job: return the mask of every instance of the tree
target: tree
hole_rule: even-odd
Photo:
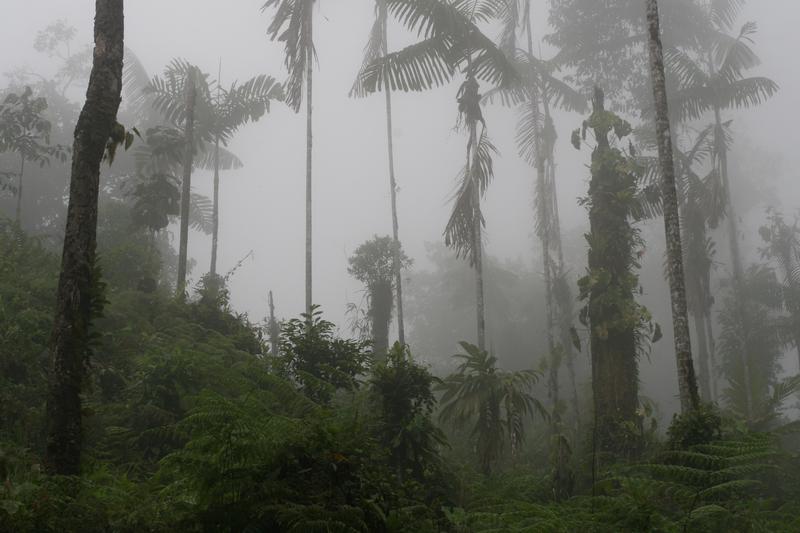
[[[582,95],[553,75],[558,65],[555,61],[543,61],[534,55],[530,0],[514,0],[508,2],[503,18],[504,26],[501,45],[506,54],[514,59],[522,82],[511,87],[496,89],[488,93],[484,99],[491,101],[499,99],[502,104],[516,106],[518,117],[516,139],[520,156],[536,169],[534,214],[535,232],[541,243],[547,317],[548,364],[550,368],[549,389],[554,406],[559,402],[558,372],[562,353],[566,359],[572,383],[574,408],[578,407],[577,390],[575,380],[571,333],[573,317],[572,295],[567,282],[562,247],[555,175],[555,148],[557,135],[550,111],[551,105],[570,111],[585,112],[586,100]],[[527,49],[520,49],[517,41],[519,30],[527,37]],[[554,419],[559,418],[555,409]]]
[[[732,27],[742,2],[721,2],[716,7],[712,3],[708,17],[713,27],[699,43],[695,52],[671,48],[665,55],[669,68],[678,81],[679,89],[675,97],[675,107],[679,119],[700,119],[707,111],[714,111],[714,165],[719,177],[719,194],[723,197],[728,228],[728,234],[733,280],[732,289],[736,294],[744,276],[739,244],[738,220],[734,207],[728,171],[729,138],[726,124],[722,119],[722,111],[733,108],[746,108],[758,105],[776,93],[779,87],[772,80],[762,77],[744,77],[744,73],[761,63],[750,47],[756,28],[755,23],[746,23],[735,38],[724,33]],[[745,371],[744,376],[746,392],[752,390],[749,384],[750,372]],[[742,364],[747,365],[746,346],[741,349]],[[750,318],[744,316],[740,323],[746,328],[751,322]],[[746,312],[746,306],[740,301],[739,312]]]
[[[376,0],[375,11],[376,16],[365,51],[362,68],[351,91],[351,95],[363,96],[367,94],[361,82],[363,72],[377,59],[388,54],[388,6],[386,0]],[[388,169],[390,192],[390,201],[393,237],[395,244],[395,251],[399,252],[401,248],[397,206],[397,195],[398,187],[395,174],[393,133],[392,128],[392,111],[391,88],[387,86],[385,90],[385,102],[387,123]],[[403,312],[403,300],[401,267],[401,258],[397,255],[394,259],[394,283],[396,294],[396,299],[399,343],[405,344],[405,328]]]
[[[315,305],[312,315],[303,314],[300,319],[292,319],[284,324],[281,332],[279,344],[279,354],[273,355],[270,362],[279,374],[294,381],[300,390],[315,402],[328,404],[337,390],[355,390],[359,384],[359,378],[364,375],[369,367],[371,357],[368,351],[369,342],[337,338],[335,331],[335,326],[321,317],[321,313]]]
[[[680,217],[677,194],[666,84],[657,0],[647,0],[647,16],[649,32],[650,67],[656,112],[656,132],[662,179],[662,198],[664,214],[670,294],[681,404],[683,412],[698,409],[699,398],[692,357],[684,272],[684,259],[681,240]]]
[[[51,122],[43,116],[47,108],[47,100],[43,97],[34,97],[32,89],[26,86],[20,94],[11,93],[6,96],[0,107],[0,152],[13,152],[18,154],[20,158],[20,164],[17,176],[16,195],[17,199],[15,216],[17,222],[21,223],[22,212],[24,175],[26,162],[37,163],[42,166],[50,162],[50,156],[56,156],[63,160],[67,158],[60,147],[50,145]]]
[[[186,100],[184,122],[184,134],[185,150],[183,160],[183,170],[181,184],[182,188],[181,193],[179,243],[178,276],[176,286],[176,294],[178,298],[184,298],[186,291],[186,282],[188,251],[188,237],[191,185],[194,151],[194,135],[195,107],[197,99],[196,88],[198,73],[196,67],[190,66],[186,74],[185,81]]]
[[[499,48],[482,32],[476,23],[486,23],[496,19],[506,11],[506,0],[482,0],[446,2],[439,0],[386,0],[389,13],[396,15],[401,23],[411,31],[417,33],[422,40],[399,51],[385,54],[361,71],[360,82],[367,93],[385,89],[411,91],[423,91],[448,83],[458,71],[462,71],[465,79],[458,91],[459,117],[468,133],[466,165],[459,177],[461,183],[455,196],[453,210],[445,230],[445,242],[456,250],[457,255],[468,258],[476,273],[476,306],[478,347],[485,348],[485,323],[481,227],[484,221],[480,211],[480,199],[493,174],[491,156],[496,150],[486,135],[485,126],[480,107],[479,79],[503,87],[518,79],[518,73]],[[477,129],[478,121],[483,125],[479,136]]]
[[[798,353],[798,359],[800,363],[800,228],[796,219],[791,226],[786,222],[781,212],[771,209],[768,212],[768,224],[763,226],[758,230],[765,244],[761,251],[762,257],[773,262],[781,273],[780,294],[784,309],[788,314],[782,328],[782,338],[790,340],[788,344],[793,344]]]
[[[214,137],[213,166],[214,170],[213,187],[213,218],[211,259],[209,272],[214,275],[217,273],[217,258],[219,219],[219,183],[221,160],[222,156],[220,142],[227,146],[233,136],[244,124],[257,121],[269,110],[272,101],[280,101],[284,98],[282,89],[271,76],[261,75],[250,79],[240,85],[235,82],[227,89],[220,88],[221,80],[217,80],[216,96],[209,107],[211,114],[209,126]]]
[[[150,174],[147,178],[160,174],[183,174],[180,217],[181,221],[180,250],[187,251],[189,226],[198,227],[198,207],[206,200],[191,192],[191,172],[195,166],[214,170],[214,194],[209,206],[208,223],[200,225],[201,229],[212,236],[211,273],[216,275],[217,237],[219,218],[219,170],[240,168],[243,162],[223,147],[244,124],[258,120],[269,108],[271,101],[282,99],[282,91],[273,78],[262,74],[240,85],[235,82],[227,89],[221,89],[219,80],[211,80],[195,66],[182,59],[173,59],[165,69],[163,76],[147,80],[147,75],[130,50],[128,55],[131,59],[125,72],[126,87],[134,107],[156,109],[171,126],[158,126],[148,130],[148,146],[139,152],[140,173]],[[188,255],[184,254],[179,257],[179,273],[178,286],[185,283]],[[188,129],[191,115],[191,130]],[[216,96],[212,95],[215,86]]]
[[[465,353],[452,356],[462,362],[455,373],[445,378],[438,388],[442,390],[440,419],[451,423],[457,428],[471,425],[471,436],[476,439],[476,450],[482,471],[488,476],[507,443],[513,449],[517,449],[524,439],[524,425],[527,418],[538,412],[544,417],[548,416],[542,405],[531,395],[530,390],[540,377],[535,371],[508,372],[497,369],[495,357],[473,345],[463,342],[461,346]]]
[[[417,480],[424,481],[426,470],[439,462],[439,450],[446,442],[444,435],[432,422],[431,416],[436,404],[436,399],[432,389],[439,381],[424,367],[414,360],[406,345],[395,343],[384,360],[374,367],[369,383],[371,397],[375,398],[380,408],[380,418],[378,432],[382,446],[389,450],[391,462],[402,481],[405,471],[411,472]]]
[[[739,237],[737,217],[733,204],[728,168],[728,144],[725,124],[722,119],[722,112],[729,109],[754,107],[773,96],[778,90],[777,84],[766,77],[745,77],[744,73],[761,63],[750,46],[757,26],[753,23],[746,23],[735,38],[723,32],[731,28],[737,12],[736,2],[730,2],[732,11],[723,18],[712,16],[712,31],[708,32],[708,37],[700,42],[696,54],[678,49],[669,49],[665,54],[670,71],[679,83],[679,89],[674,99],[676,112],[679,119],[700,119],[710,110],[714,115],[714,129],[715,165],[720,177],[721,194],[725,203],[731,259],[734,279],[740,280],[743,270],[739,249]]]
[[[99,292],[100,283],[95,257],[97,210],[100,165],[110,139],[120,127],[115,120],[121,99],[124,28],[123,0],[97,0],[95,10],[95,45],[92,69],[85,103],[75,130],[68,211],[52,338],[50,378],[47,405],[48,435],[45,462],[48,471],[55,474],[74,475],[79,474],[82,439],[82,420],[81,397],[84,370],[89,352],[91,321],[102,301]]]
[[[305,304],[307,314],[311,315],[313,302],[312,290],[312,197],[313,129],[313,65],[316,58],[316,52],[313,40],[313,8],[316,0],[267,0],[262,7],[262,11],[275,7],[275,14],[267,30],[270,39],[284,42],[285,50],[285,63],[289,76],[286,86],[286,102],[295,112],[299,111],[303,98],[303,85],[306,89],[306,117],[307,121],[306,138],[306,221],[305,266]]]
[[[603,91],[596,87],[593,102],[593,113],[580,130],[573,132],[573,143],[579,148],[588,131],[592,129],[597,144],[592,153],[591,174],[588,197],[581,202],[589,208],[590,232],[586,237],[589,245],[587,274],[579,281],[580,297],[588,303],[581,312],[581,322],[589,327],[595,419],[594,449],[612,456],[634,456],[640,452],[641,419],[639,413],[638,355],[651,334],[656,341],[661,331],[652,325],[649,312],[636,302],[634,295],[639,289],[638,277],[634,270],[638,268],[638,249],[642,246],[639,231],[631,223],[640,209],[638,195],[639,168],[632,159],[610,143],[609,135],[613,132],[619,140],[631,134],[631,125],[605,109]]]
[[[454,199],[453,209],[445,229],[445,244],[455,250],[458,256],[468,259],[475,272],[476,291],[477,345],[480,350],[486,350],[485,305],[482,228],[485,223],[481,210],[481,199],[494,175],[492,156],[497,150],[486,135],[486,126],[482,114],[480,104],[479,84],[471,74],[461,86],[458,99],[460,119],[468,130],[468,136],[465,165],[459,176],[460,184]],[[482,126],[479,138],[477,126],[480,121]]]
[[[394,305],[393,296],[393,284],[396,280],[395,271],[395,262],[399,259],[401,268],[407,268],[411,262],[402,250],[396,250],[397,241],[389,237],[375,237],[371,240],[366,242],[359,246],[349,260],[349,273],[358,280],[366,285],[368,296],[368,314],[371,320],[371,331],[373,338],[373,352],[378,357],[384,357],[389,347],[388,342],[389,326]]]

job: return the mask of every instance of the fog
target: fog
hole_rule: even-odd
[[[314,298],[328,318],[346,330],[346,303],[361,301],[363,286],[347,273],[347,260],[357,246],[374,235],[391,235],[383,98],[379,94],[357,100],[347,95],[360,67],[363,49],[374,17],[372,0],[318,2],[315,35],[319,63],[314,85]],[[267,291],[273,291],[279,317],[296,317],[303,311],[304,273],[305,117],[277,103],[258,123],[246,125],[228,147],[244,161],[244,169],[223,172],[221,188],[220,270],[223,274],[252,252],[230,280],[232,307],[259,321],[267,314]],[[731,170],[736,205],[743,221],[745,263],[759,258],[760,239],[756,230],[764,222],[766,206],[777,206],[789,215],[800,210],[800,187],[797,182],[800,157],[795,134],[800,103],[800,68],[795,57],[800,41],[797,26],[800,8],[794,0],[751,1],[739,19],[757,21],[756,49],[763,63],[753,71],[777,81],[780,93],[755,109],[729,112],[735,133]],[[260,0],[134,0],[126,4],[126,45],[135,52],[151,76],[159,73],[173,57],[183,57],[215,77],[220,64],[223,84],[265,73],[284,80],[283,44],[269,41],[266,30],[271,14],[260,12]],[[454,129],[457,120],[456,83],[426,93],[395,93],[394,126],[401,242],[415,265],[403,276],[411,293],[418,274],[433,266],[428,257],[429,244],[441,243],[464,150],[464,136]],[[502,262],[511,260],[540,275],[539,245],[533,233],[532,201],[535,171],[518,157],[514,140],[515,116],[499,106],[484,107],[489,131],[502,155],[496,159],[495,179],[485,196],[486,254]],[[93,3],[89,0],[4,0],[5,21],[0,37],[0,73],[23,67],[47,75],[54,62],[31,48],[36,33],[58,18],[77,28],[76,47],[90,43]],[[676,410],[677,383],[673,356],[668,287],[663,275],[663,222],[659,219],[642,224],[647,247],[642,266],[643,301],[664,329],[664,338],[640,367],[644,395],[658,400],[664,413]],[[588,226],[587,211],[576,202],[587,190],[589,150],[576,151],[569,142],[569,133],[584,121],[579,114],[558,112],[556,157],[562,233],[567,241],[569,268],[576,278],[586,269],[582,233]],[[198,262],[189,277],[195,282],[206,270],[211,238],[192,231],[188,254]],[[548,33],[545,1],[536,3],[535,39]],[[211,195],[211,173],[198,170],[192,180],[196,192]],[[517,367],[529,356],[534,367],[540,354],[499,354],[500,360]],[[414,40],[398,26],[391,26],[391,49]],[[726,239],[717,231],[719,269],[725,272]],[[501,327],[491,315],[487,318],[489,345],[495,343]],[[458,338],[452,338],[452,353],[420,353],[426,360],[445,359],[457,349]],[[796,357],[787,355],[782,363],[785,375],[797,373]],[[416,335],[412,324],[408,339],[413,350]],[[545,57],[552,52],[546,44],[540,44]]]

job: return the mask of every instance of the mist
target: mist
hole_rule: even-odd
[[[571,413],[580,406],[584,425],[592,409],[592,328],[579,317],[589,298],[580,298],[579,280],[588,274],[589,194],[595,140],[586,137],[594,83],[606,91],[607,107],[634,127],[634,135],[613,140],[625,154],[655,156],[655,145],[644,140],[652,128],[652,102],[639,109],[640,88],[652,96],[645,46],[641,47],[642,69],[633,67],[637,82],[617,79],[619,92],[601,84],[619,68],[613,57],[594,66],[600,74],[580,72],[589,63],[570,62],[571,49],[557,46],[558,2],[529,2],[534,56],[554,60],[553,74],[586,100],[583,113],[552,105],[552,123],[557,136],[550,159],[555,177],[561,273],[571,292],[571,326],[547,341],[560,326],[549,324],[548,288],[536,215],[537,168],[519,154],[516,109],[485,100],[480,103],[486,130],[498,152],[492,156],[493,177],[480,200],[485,276],[485,347],[505,372],[534,370],[541,374],[532,390],[545,406],[554,397],[549,378],[561,384],[562,412],[575,453],[588,434]],[[351,342],[370,341],[370,288],[352,274],[351,256],[372,237],[392,236],[385,101],[382,90],[362,97],[351,96],[376,14],[376,0],[314,1],[313,158],[313,302],[334,326],[335,335]],[[445,244],[445,232],[459,189],[467,136],[457,97],[463,81],[462,64],[442,83],[422,91],[392,90],[393,151],[400,244],[410,262],[401,273],[404,296],[405,340],[413,359],[441,379],[457,371],[463,342],[481,344],[475,328],[475,289],[470,261]],[[221,171],[219,197],[218,273],[225,278],[227,312],[258,328],[263,358],[279,349],[269,343],[269,293],[273,295],[276,319],[284,325],[305,312],[306,99],[297,112],[277,99],[262,116],[242,124],[224,147],[242,160],[242,168]],[[800,211],[800,152],[795,146],[795,118],[800,107],[800,68],[794,57],[800,38],[796,29],[800,6],[788,0],[742,2],[729,32],[735,36],[746,21],[758,23],[748,42],[760,60],[745,75],[769,77],[779,89],[757,104],[723,109],[730,140],[726,158],[742,266],[763,265],[782,280],[779,260],[767,255],[763,228],[777,211],[791,227]],[[284,42],[267,35],[276,9],[261,9],[265,1],[129,0],[124,7],[126,66],[132,53],[149,77],[160,76],[175,57],[185,60],[224,88],[262,74],[273,77],[280,86],[289,75]],[[5,28],[0,34],[1,95],[57,77],[66,55],[92,47],[95,1],[4,0]],[[663,439],[674,415],[681,412],[663,217],[659,214],[633,222],[640,232],[635,300],[652,314],[650,338],[637,356],[640,401],[657,426],[653,434]],[[33,172],[20,229],[44,241],[55,257],[61,250],[70,180],[70,153]],[[711,326],[721,340],[733,272],[726,214],[704,227],[715,251],[710,256]],[[103,185],[135,184],[135,151],[146,143],[150,118],[136,113],[124,91],[118,121],[135,134],[130,149],[119,148],[116,164],[101,166],[99,257],[103,263]],[[212,236],[194,226],[189,230],[187,291],[192,302],[208,269]],[[157,282],[164,291],[174,291],[173,266],[179,248],[180,218],[173,215],[160,233],[163,269]],[[765,392],[800,374],[797,342],[782,337]],[[683,30],[675,6],[708,4],[698,0],[660,0],[665,48],[669,50]],[[423,39],[390,7],[388,18],[389,53]],[[676,151],[684,151],[714,114],[672,123]],[[75,29],[74,37],[49,52],[35,49],[36,36],[56,22]],[[720,355],[711,371],[718,394],[701,400],[735,411],[723,392],[739,375],[724,371]],[[76,116],[84,102],[91,57],[87,55],[84,75],[71,78],[62,95]],[[212,199],[214,171],[194,165],[191,192]],[[133,303],[114,289],[107,307],[109,345],[118,314]],[[12,221],[16,204],[13,182],[11,188],[0,188],[0,216]],[[488,38],[497,40],[505,24],[498,14],[480,25]],[[797,393],[780,403],[783,422],[797,419]],[[523,446],[545,445],[548,423],[541,421]],[[71,147],[73,125],[53,121],[61,143]],[[19,164],[11,152],[0,154],[0,171],[13,174]],[[390,347],[398,338],[397,302],[394,296],[388,338]],[[791,301],[773,312],[789,322],[794,316]],[[677,100],[676,82],[672,82],[667,52],[667,92]],[[698,333],[689,315],[696,370]],[[478,75],[482,95],[496,86]],[[572,133],[583,128],[584,140],[577,150]],[[550,349],[557,344],[567,354],[556,361]],[[714,155],[697,164],[712,173]],[[573,381],[568,378],[566,358],[574,358]],[[471,452],[467,446],[452,453],[460,460]],[[521,21],[516,34],[522,44],[525,29]],[[579,6],[587,2],[572,0],[562,5]],[[456,441],[470,432],[456,429]],[[124,276],[104,269],[104,277]]]

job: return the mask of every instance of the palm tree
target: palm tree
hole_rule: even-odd
[[[180,210],[179,256],[178,265],[178,277],[176,285],[176,295],[180,298],[184,297],[186,290],[186,281],[188,250],[188,234],[191,185],[194,151],[194,130],[196,98],[196,87],[198,75],[196,67],[190,67],[186,74],[185,81],[186,103],[185,101],[184,134],[185,150],[183,160],[182,188]]]
[[[506,372],[498,369],[495,357],[473,345],[463,342],[461,346],[465,353],[452,356],[462,362],[455,373],[445,378],[438,389],[442,390],[440,419],[451,423],[458,429],[471,425],[471,436],[476,439],[476,448],[481,468],[486,475],[490,474],[495,463],[501,455],[505,445],[509,444],[512,450],[517,449],[524,439],[525,420],[537,412],[547,419],[548,414],[540,403],[529,392],[539,378],[539,374],[533,371]]]
[[[231,167],[224,164],[220,143],[227,145],[233,136],[245,123],[258,121],[269,109],[272,101],[280,101],[284,98],[281,86],[271,76],[261,75],[249,80],[240,85],[235,82],[227,89],[222,89],[220,79],[216,83],[217,87],[216,96],[210,103],[209,110],[211,114],[209,128],[214,138],[213,163],[214,174],[213,183],[213,218],[211,260],[209,273],[213,275],[217,275],[217,258],[219,219],[219,182],[221,165]]]
[[[124,129],[115,121],[121,98],[123,62],[124,20],[123,0],[97,0],[96,5],[94,59],[85,103],[76,125],[68,207],[60,275],[56,297],[56,308],[51,342],[52,350],[46,413],[48,429],[45,464],[51,474],[79,475],[82,443],[82,416],[81,397],[84,370],[90,349],[90,324],[102,303],[95,252],[100,165],[109,143],[128,142]]]
[[[670,293],[681,406],[684,413],[697,409],[699,404],[699,398],[692,357],[685,284],[680,222],[669,115],[658,6],[657,0],[647,0],[647,17],[649,33],[649,44],[650,66],[656,113],[656,132],[662,179],[662,200],[664,213]]]
[[[738,294],[743,277],[742,259],[739,250],[739,236],[737,216],[734,209],[728,171],[728,138],[726,126],[722,119],[722,111],[733,108],[745,108],[759,105],[777,92],[778,88],[774,81],[763,77],[744,77],[744,72],[757,66],[760,62],[750,46],[757,26],[753,23],[746,23],[735,38],[724,32],[731,29],[741,3],[737,2],[721,2],[711,4],[709,15],[712,28],[707,37],[698,44],[696,53],[674,49],[668,50],[665,54],[670,72],[678,80],[679,90],[675,98],[675,107],[678,120],[699,119],[708,111],[713,111],[714,121],[714,164],[720,179],[721,194],[725,205],[733,279],[733,291]],[[750,371],[744,371],[745,391],[750,391]],[[741,352],[742,364],[747,367],[746,349],[743,344]],[[746,327],[751,321],[744,316],[740,322]],[[739,312],[747,312],[746,306],[739,305]],[[753,405],[749,392],[747,405]]]
[[[199,68],[180,58],[173,59],[164,70],[163,76],[150,78],[132,51],[126,49],[126,67],[124,72],[125,96],[129,106],[137,113],[147,113],[154,110],[172,126],[158,126],[147,130],[147,145],[137,151],[137,158],[146,178],[161,174],[174,175],[180,170],[183,174],[180,216],[181,224],[177,294],[183,296],[185,289],[188,237],[188,227],[199,229],[212,236],[211,273],[216,275],[217,236],[219,221],[219,170],[242,168],[242,161],[223,147],[244,124],[260,119],[268,110],[272,101],[282,99],[282,90],[272,77],[259,75],[240,85],[236,81],[227,89],[221,87],[219,82],[200,72]],[[214,195],[212,201],[191,192],[191,173],[196,167],[214,170]],[[210,208],[205,214],[206,203]]]
[[[275,14],[268,28],[268,34],[272,40],[283,41],[285,48],[285,63],[289,76],[286,86],[286,102],[295,112],[299,111],[303,98],[303,88],[305,83],[306,96],[306,190],[305,293],[306,314],[311,314],[313,302],[312,293],[312,185],[313,141],[313,64],[316,58],[316,52],[313,40],[313,8],[316,0],[267,0],[262,7],[262,11],[275,7]]]
[[[719,173],[726,209],[731,257],[734,279],[738,280],[742,274],[742,263],[739,251],[739,238],[737,218],[733,205],[728,170],[728,144],[726,140],[726,128],[722,118],[722,111],[734,108],[747,108],[759,105],[777,92],[779,86],[773,81],[764,77],[744,77],[745,72],[759,65],[760,61],[751,48],[752,36],[756,31],[755,23],[746,23],[734,38],[724,32],[732,26],[733,15],[724,19],[714,17],[713,27],[706,42],[700,43],[696,54],[676,49],[666,50],[665,55],[671,75],[675,76],[680,87],[674,99],[676,114],[679,120],[694,120],[702,118],[707,111],[712,111],[714,116],[715,166]]]
[[[388,6],[386,0],[376,0],[375,11],[376,16],[365,51],[362,67],[351,91],[351,96],[365,96],[367,93],[361,82],[363,72],[376,60],[388,53]],[[398,188],[395,174],[393,134],[392,127],[392,103],[391,88],[387,86],[384,91],[387,122],[388,168],[390,191],[390,201],[393,237],[395,242],[395,250],[400,250],[399,228],[397,206],[397,192]],[[401,266],[400,256],[394,258],[394,282],[396,294],[396,299],[398,330],[398,339],[401,344],[405,344],[405,332],[403,312],[403,300]]]
[[[516,139],[520,155],[536,170],[535,232],[541,241],[543,270],[545,280],[548,351],[550,371],[549,384],[553,405],[558,403],[558,372],[561,354],[565,355],[573,389],[573,402],[576,410],[578,403],[572,347],[572,296],[567,283],[561,239],[555,172],[554,152],[557,136],[550,112],[551,105],[570,111],[585,112],[586,98],[553,75],[557,64],[540,60],[534,55],[530,0],[514,0],[508,2],[503,18],[504,26],[501,45],[506,54],[514,58],[523,82],[510,88],[490,91],[485,98],[489,101],[498,98],[502,104],[517,106],[518,119]],[[518,28],[527,38],[527,50],[518,49]]]
[[[384,89],[410,91],[423,91],[449,82],[458,71],[463,71],[466,80],[458,90],[459,114],[468,133],[466,162],[450,219],[445,229],[445,242],[455,248],[459,256],[468,257],[476,272],[476,305],[478,346],[485,350],[485,326],[481,227],[484,221],[480,211],[480,198],[493,174],[491,156],[496,150],[487,137],[485,125],[480,108],[479,80],[506,87],[518,79],[518,74],[501,50],[476,25],[498,19],[506,9],[506,0],[459,0],[452,2],[437,0],[386,0],[388,13],[396,15],[403,25],[420,36],[422,40],[399,51],[382,55],[360,72],[360,83],[364,91],[369,93]],[[477,129],[478,121],[483,125],[479,136]]]

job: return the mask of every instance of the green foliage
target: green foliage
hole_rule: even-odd
[[[444,436],[431,420],[431,415],[436,403],[432,388],[439,381],[431,375],[429,371],[414,361],[407,347],[396,343],[387,355],[386,360],[374,367],[370,383],[370,392],[380,404],[378,432],[381,443],[389,452],[392,464],[401,474],[409,472],[419,481],[424,481],[427,468],[438,468],[439,459],[439,451],[446,441]]]
[[[323,319],[321,311],[315,306],[310,314],[303,314],[301,319],[292,319],[285,323],[281,332],[280,343],[280,354],[270,361],[279,374],[297,382],[300,389],[311,399],[320,403],[329,403],[337,390],[354,390],[359,385],[359,378],[365,374],[370,362],[371,356],[368,350],[369,342],[337,338],[334,324]]]
[[[489,474],[502,453],[506,443],[513,450],[519,447],[524,438],[524,428],[526,420],[537,412],[545,417],[549,416],[544,408],[530,393],[530,388],[539,380],[539,374],[534,371],[505,372],[496,368],[497,359],[473,345],[461,341],[461,346],[465,353],[452,356],[462,361],[456,372],[445,379],[438,388],[442,390],[440,419],[451,423],[457,428],[471,426],[471,437],[474,438],[479,462],[484,473]]]
[[[668,448],[675,450],[685,450],[697,445],[707,444],[721,435],[722,420],[714,405],[704,404],[698,408],[682,414],[676,414],[668,430]]]

